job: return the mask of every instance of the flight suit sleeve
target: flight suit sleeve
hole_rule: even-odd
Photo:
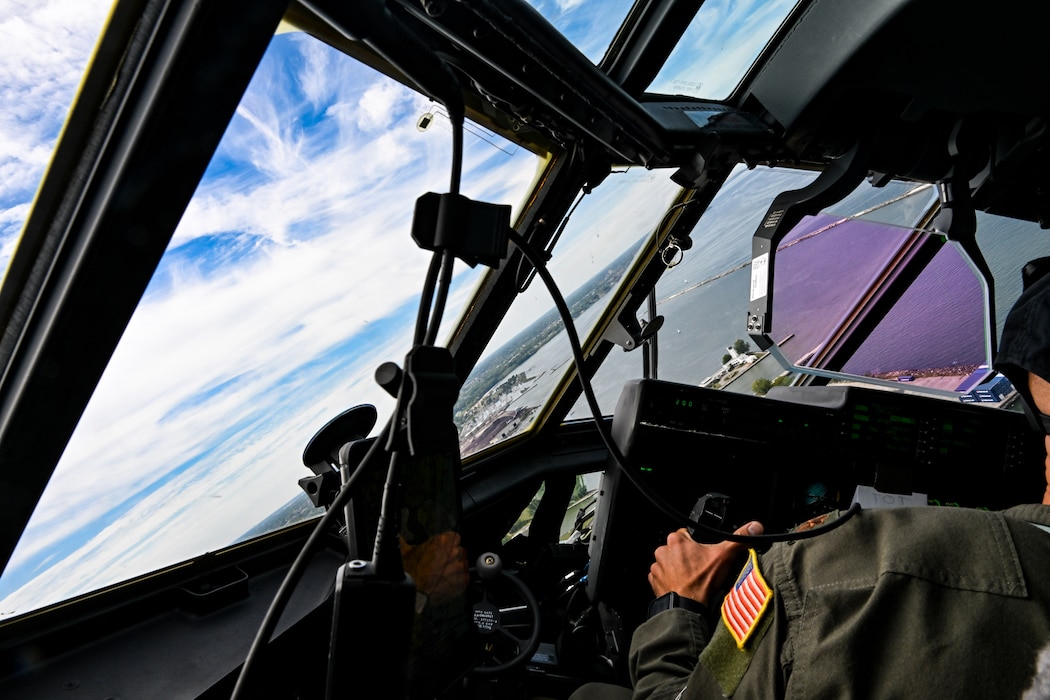
[[[762,576],[761,584],[768,593],[768,601],[749,618],[745,638],[739,640],[740,626],[733,633],[720,613],[716,611],[711,621],[687,610],[673,609],[660,613],[638,627],[632,639],[629,666],[635,699],[661,699],[724,698],[739,694],[746,697],[779,697],[784,688],[784,664],[786,660],[783,644],[787,635],[787,618],[784,606],[794,598],[789,592],[787,599],[773,592],[773,572],[775,568],[770,561],[759,562],[756,556],[738,577],[737,584]]]
[[[629,667],[634,693],[634,700],[673,698],[678,696],[697,664],[700,654],[708,642],[710,631],[707,621],[699,614],[680,608],[674,608],[659,613],[640,625],[633,635],[629,657]]]

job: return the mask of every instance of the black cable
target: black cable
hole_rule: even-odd
[[[450,250],[445,249],[440,252],[440,272],[436,269],[438,265],[437,257],[432,261],[427,280],[428,295],[421,300],[420,315],[417,321],[416,339],[415,344],[433,345],[436,340],[451,284],[452,272],[455,256]],[[457,197],[460,191],[462,175],[464,115],[461,109],[452,110],[446,105],[452,129],[453,144],[450,183],[450,197]],[[425,331],[421,330],[424,319],[424,309],[428,309],[432,306],[430,319]],[[444,216],[439,216],[439,227],[462,223],[446,221]],[[436,285],[431,275],[437,275]]]
[[[436,289],[436,293],[428,329],[423,342],[427,345],[432,345],[436,342],[436,338],[440,325],[451,284],[452,273],[455,257],[453,253],[447,249],[442,252],[440,269]]]
[[[293,591],[304,573],[310,556],[353,492],[352,487],[373,457],[386,443],[385,437],[390,428],[389,422],[370,447],[368,451],[347,481],[337,493],[327,511],[318,521],[286,575],[272,601],[254,639],[240,671],[230,700],[238,700],[246,691],[251,669],[267,644],[282,614]]]
[[[450,194],[459,195],[461,185],[463,158],[463,151],[464,111],[460,108],[454,111],[446,105],[452,130],[453,144],[453,159],[450,178]]]
[[[394,580],[404,576],[404,571],[398,539],[399,529],[397,519],[398,511],[400,468],[400,454],[395,448],[390,454],[387,476],[383,491],[380,510],[373,549],[372,561],[375,573],[380,578]]]
[[[439,251],[435,251],[431,258],[427,273],[421,293],[413,339],[413,347],[421,346],[428,335],[428,326],[427,322],[428,312],[432,304],[437,280],[444,255]]]
[[[647,485],[628,467],[627,460],[606,430],[601,411],[591,385],[583,370],[584,362],[582,347],[571,314],[565,301],[541,258],[527,241],[512,229],[509,233],[511,239],[531,262],[551,295],[565,327],[583,392],[590,408],[600,436],[619,467],[641,494],[655,507],[676,521],[727,541],[754,546],[760,546],[775,542],[790,541],[811,538],[841,526],[861,509],[859,503],[855,503],[841,516],[831,522],[806,531],[752,535],[740,535],[718,529],[694,520],[677,509]]]

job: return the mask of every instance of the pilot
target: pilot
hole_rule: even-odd
[[[812,538],[774,544],[763,554],[734,543],[700,544],[684,530],[673,532],[655,552],[648,580],[657,599],[632,639],[628,665],[634,690],[594,682],[577,689],[571,700],[606,698],[837,698],[841,697],[1006,698],[1045,698],[1036,671],[1038,656],[1050,637],[1050,485],[1041,502],[1016,506],[1000,512],[952,507],[865,509],[837,528]],[[1032,423],[1043,433],[1050,452],[1050,274],[1035,281],[1026,280],[1026,288],[1006,319],[995,367],[1015,383]],[[756,535],[763,527],[754,521],[736,531]],[[1044,469],[1050,475],[1050,454]]]

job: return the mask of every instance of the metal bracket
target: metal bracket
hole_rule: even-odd
[[[631,351],[642,345],[655,335],[663,325],[664,317],[657,316],[648,322],[641,321],[629,311],[624,310],[607,326],[600,340],[606,340],[621,347],[626,351]]]
[[[966,261],[976,273],[985,298],[986,342],[985,353],[989,360],[995,356],[997,343],[994,289],[994,276],[977,243],[976,236],[976,212],[972,201],[970,187],[960,165],[957,164],[949,181],[938,185],[941,208],[930,227],[959,247]]]
[[[769,336],[772,324],[772,302],[774,286],[774,260],[777,245],[784,237],[804,216],[817,214],[822,208],[840,200],[855,189],[867,174],[867,148],[857,142],[849,152],[829,164],[812,183],[801,189],[783,192],[774,199],[753,236],[749,308],[747,318],[747,332],[761,350],[767,350],[775,344]]]

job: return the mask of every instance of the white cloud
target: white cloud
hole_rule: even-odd
[[[357,121],[358,127],[363,131],[385,130],[396,118],[396,107],[404,102],[406,97],[416,95],[404,87],[387,81],[383,81],[373,85],[366,90],[359,101],[356,112],[358,116]]]
[[[268,103],[262,114],[254,113],[251,108],[242,104],[237,109],[236,114],[250,123],[259,138],[253,140],[249,150],[249,157],[255,169],[270,176],[277,177],[300,170],[306,164],[301,153],[302,137],[283,124],[279,117]]]
[[[556,5],[560,11],[565,12],[573,9],[584,4],[588,0],[556,0]]]
[[[110,3],[93,0],[52,0],[48,2],[31,2],[27,0],[5,0],[0,5],[0,102],[4,106],[0,114],[0,202],[9,211],[29,202],[40,179],[108,10]],[[20,222],[9,226],[6,221],[0,231],[0,236],[9,237],[22,228]]]
[[[298,73],[299,84],[304,94],[314,107],[322,107],[329,103],[335,85],[339,84],[341,62],[330,60],[331,52],[318,42],[308,41],[302,41],[297,43],[305,58],[305,68]]]

